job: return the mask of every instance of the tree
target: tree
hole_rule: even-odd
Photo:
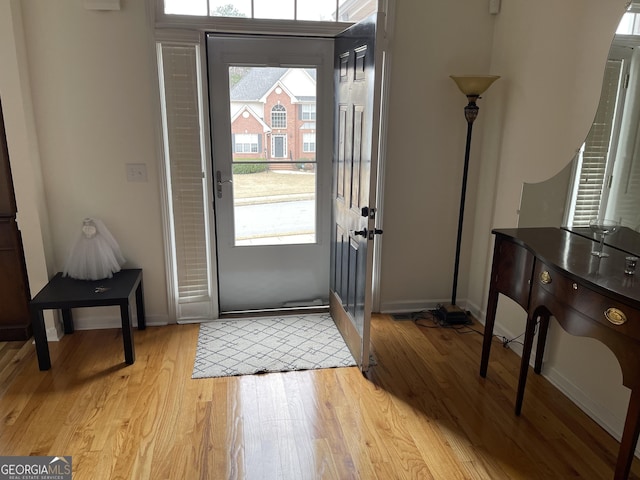
[[[232,87],[238,83],[251,69],[251,67],[235,66],[229,66],[229,77],[230,87]]]
[[[246,18],[246,15],[238,10],[233,4],[226,4],[217,7],[213,12],[213,16],[230,17],[242,17]],[[230,86],[232,87],[250,70],[246,67],[232,66],[230,68]]]
[[[233,4],[226,4],[218,7],[213,11],[213,16],[232,17],[246,17],[246,15],[238,10]]]

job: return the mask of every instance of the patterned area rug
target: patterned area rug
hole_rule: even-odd
[[[316,314],[300,316],[265,317],[217,321],[201,324],[192,378],[219,377],[273,372],[355,366],[355,361],[329,314]]]

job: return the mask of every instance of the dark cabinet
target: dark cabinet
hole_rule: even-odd
[[[30,294],[23,250],[21,235],[15,219],[16,211],[16,204],[10,167],[8,150],[1,105],[0,106],[0,341],[28,340],[32,334],[28,304],[30,299]]]
[[[9,160],[8,150],[1,104],[0,105],[0,216],[7,216],[14,217],[17,211]]]
[[[30,296],[22,247],[21,237],[14,218],[9,217],[0,217],[0,341],[26,340],[31,337],[32,332],[28,304]]]

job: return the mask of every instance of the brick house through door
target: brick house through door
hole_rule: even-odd
[[[240,72],[235,76],[240,78],[232,85],[230,93],[231,107],[231,122],[234,162],[244,161],[264,161],[269,163],[269,168],[292,170],[313,168],[313,164],[303,162],[315,161],[316,103],[316,73],[314,69],[263,67],[237,67]]]

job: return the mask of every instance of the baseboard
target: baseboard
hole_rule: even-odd
[[[417,312],[434,309],[439,305],[450,302],[450,299],[439,299],[435,300],[420,300],[396,302],[386,302],[381,304],[379,313],[387,314],[394,313],[402,313]]]
[[[99,317],[91,316],[93,317],[74,318],[74,329],[79,330],[109,329],[116,328],[121,328],[122,325],[121,316],[109,316]],[[165,315],[146,315],[146,326],[164,326],[169,324],[169,318]],[[132,319],[134,327],[137,327],[137,320],[134,314]]]
[[[386,302],[380,305],[380,313],[386,314],[397,313],[410,313],[436,309],[441,305],[449,304],[451,299],[431,299],[396,302]],[[455,302],[459,307],[469,312],[475,319],[484,319],[485,313],[476,305],[465,299],[459,299]]]
[[[608,410],[598,403],[594,401],[579,388],[554,368],[545,368],[543,365],[543,376],[553,385],[576,404],[583,411],[618,441],[621,441],[624,423],[624,419],[614,415]],[[640,458],[640,445],[635,449],[635,456]]]
[[[63,325],[61,317],[58,310],[45,310],[43,313],[43,317],[45,322],[46,332],[47,341],[58,341],[64,336]]]

